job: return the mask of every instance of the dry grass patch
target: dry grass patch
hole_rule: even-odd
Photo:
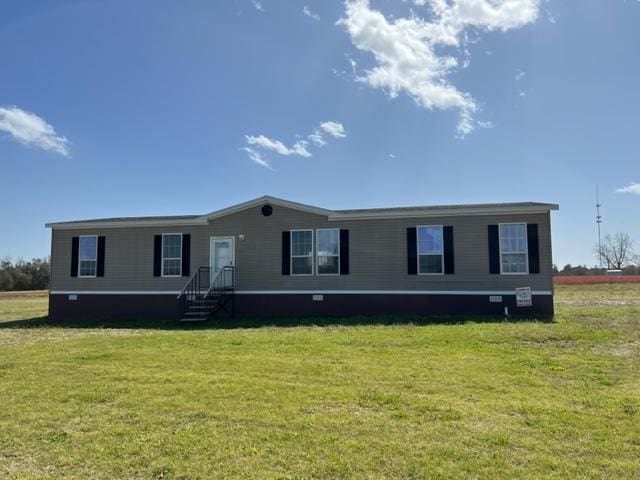
[[[49,293],[49,290],[34,290],[30,291],[0,291],[0,299],[20,298],[43,297],[47,297]]]

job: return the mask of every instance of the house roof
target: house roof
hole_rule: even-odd
[[[534,202],[510,202],[508,203],[457,204],[447,205],[426,205],[380,208],[334,210],[334,215],[344,219],[389,217],[396,218],[422,216],[444,216],[467,215],[504,214],[546,212],[559,209],[557,204]]]
[[[158,216],[134,217],[118,217],[47,223],[46,227],[57,229],[65,229],[91,227],[107,228],[111,227],[144,226],[203,225],[217,218],[223,217],[247,209],[266,204],[288,208],[327,217],[330,220],[345,220],[387,218],[402,218],[426,216],[441,216],[540,213],[559,209],[558,204],[529,202],[441,205],[432,205],[380,208],[331,210],[265,195],[251,200],[202,215]]]

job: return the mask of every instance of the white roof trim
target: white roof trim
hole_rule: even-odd
[[[148,219],[108,221],[101,222],[97,221],[87,222],[83,221],[71,222],[47,223],[45,226],[49,228],[62,229],[84,229],[105,228],[159,226],[185,226],[206,225],[209,221],[248,209],[266,204],[287,208],[327,217],[334,212],[329,210],[265,195],[248,201],[218,210],[190,219]]]
[[[324,216],[328,216],[333,213],[333,211],[309,205],[303,204],[265,195],[248,201],[219,210],[210,213],[203,216],[207,220],[212,220],[250,208],[262,205],[267,204],[288,208],[305,212]]]
[[[481,205],[401,208],[395,209],[366,209],[350,211],[334,211],[265,195],[251,200],[202,215],[187,219],[175,219],[149,218],[112,220],[80,221],[48,223],[44,226],[54,229],[86,229],[91,230],[109,228],[189,226],[207,225],[210,221],[248,209],[267,204],[296,210],[325,217],[330,221],[349,220],[404,218],[453,216],[494,215],[502,214],[515,215],[520,214],[543,213],[559,209],[558,205],[544,203],[527,205],[517,204]]]
[[[517,294],[514,290],[495,291],[487,290],[236,290],[234,294],[251,295],[256,295],[303,294],[307,295],[314,294],[339,295],[364,295],[362,294],[377,295],[501,295],[505,296]],[[70,294],[85,295],[176,295],[182,293],[179,291],[156,291],[134,290],[125,291],[101,290],[52,290],[48,293],[52,295],[66,295]],[[549,290],[543,290],[539,291],[531,291],[532,295],[553,295],[553,292]]]
[[[366,211],[366,210],[354,212],[332,212],[329,216],[329,220],[349,220],[372,219],[399,218],[429,217],[486,215],[507,214],[511,215],[518,214],[546,213],[552,210],[558,210],[558,205],[552,204],[541,204],[524,206],[520,205],[475,206],[463,207],[465,206],[456,207],[422,208],[418,207],[399,210],[379,211]]]
[[[149,220],[143,220],[129,221],[125,220],[113,221],[103,221],[105,222],[95,221],[89,222],[83,221],[71,222],[49,223],[45,224],[45,227],[55,229],[94,229],[135,227],[174,226],[187,226],[206,225],[207,221],[199,217],[194,219],[164,220],[157,219]]]

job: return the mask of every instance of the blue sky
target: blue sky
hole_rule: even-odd
[[[640,108],[640,2],[633,0],[511,0],[492,4],[486,0],[358,0],[348,1],[293,0],[163,1],[156,0],[44,1],[4,0],[0,5],[0,220],[0,257],[25,258],[48,255],[50,236],[44,222],[109,216],[202,213],[266,194],[329,208],[342,208],[528,200],[560,203],[561,210],[553,214],[554,262],[593,264],[595,184],[600,184],[605,233],[630,232],[640,247],[640,141],[638,115]]]

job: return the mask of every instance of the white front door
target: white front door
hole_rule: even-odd
[[[210,257],[212,277],[213,280],[225,266],[234,266],[235,262],[235,258],[234,237],[211,237],[210,242]],[[232,272],[227,271],[222,280],[225,287],[232,286],[233,276]]]

